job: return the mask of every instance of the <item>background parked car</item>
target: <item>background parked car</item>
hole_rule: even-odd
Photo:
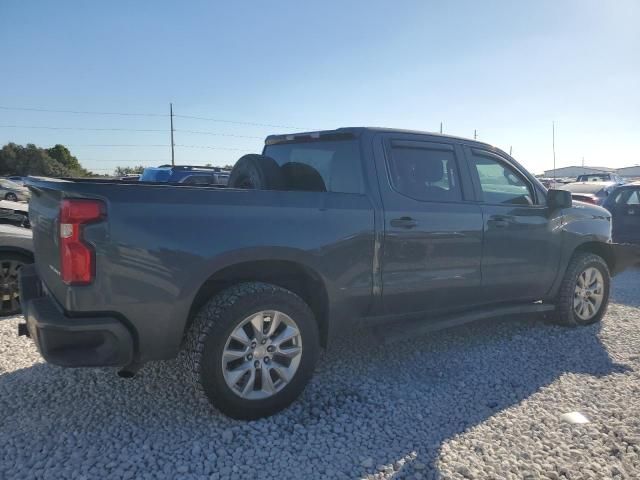
[[[620,243],[633,243],[640,244],[640,183],[621,186],[614,190],[602,205],[612,213],[613,241]]]
[[[23,202],[14,202],[6,200],[0,200],[0,224],[11,224],[16,226],[30,228],[29,216],[28,215],[28,204]]]
[[[26,177],[18,176],[9,176],[8,179],[19,185],[24,186],[24,178]]]
[[[0,178],[0,198],[11,201],[28,201],[30,197],[30,191],[25,187],[5,178]]]
[[[137,174],[127,174],[118,178],[121,180],[130,181],[139,181],[141,175]]]
[[[18,274],[23,265],[33,263],[34,258],[33,254],[32,233],[30,229],[9,225],[0,224],[0,316],[13,315],[19,313],[21,309],[20,302],[20,294],[18,280]]]
[[[624,184],[624,179],[616,174],[610,173],[595,173],[593,174],[585,174],[577,176],[576,182],[614,182],[618,184]]]
[[[149,167],[145,168],[139,180],[142,182],[157,182],[178,183],[196,185],[227,185],[230,172],[219,167],[191,166],[178,166],[164,165],[159,167]]]
[[[589,181],[587,182],[576,182],[560,186],[559,188],[570,191],[574,200],[586,202],[597,205],[602,205],[609,195],[618,185],[614,182],[601,182]]]

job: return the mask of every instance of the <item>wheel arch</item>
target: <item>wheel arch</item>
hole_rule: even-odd
[[[183,338],[187,333],[199,309],[213,296],[230,287],[239,283],[259,281],[276,285],[291,291],[301,297],[309,306],[314,314],[319,329],[321,345],[326,346],[329,334],[328,316],[329,302],[327,288],[319,274],[309,267],[298,262],[290,260],[273,260],[250,260],[232,264],[218,270],[203,282],[192,301],[184,331]]]
[[[34,256],[33,252],[23,248],[11,246],[0,246],[0,254],[5,253],[13,253],[18,254],[24,256],[28,258],[33,262],[34,260]]]
[[[577,246],[573,251],[572,256],[578,253],[591,253],[599,256],[604,259],[612,275],[616,268],[615,256],[611,249],[611,244],[595,241],[588,241]]]

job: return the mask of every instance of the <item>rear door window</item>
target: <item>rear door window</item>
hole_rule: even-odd
[[[264,154],[277,162],[281,169],[286,190],[321,191],[344,193],[363,193],[363,177],[358,140],[350,138],[342,140],[324,140],[286,143],[265,146]]]
[[[614,203],[617,205],[625,206],[628,205],[640,205],[640,189],[623,189],[615,196]]]
[[[391,155],[388,163],[392,186],[397,192],[416,200],[430,202],[462,201],[462,197],[457,166],[453,149],[444,149],[406,146],[402,143],[396,145],[392,144]]]

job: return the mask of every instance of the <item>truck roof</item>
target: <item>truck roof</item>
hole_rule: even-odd
[[[266,146],[289,141],[309,139],[317,139],[321,137],[325,137],[349,135],[358,136],[364,132],[387,133],[415,134],[435,136],[450,139],[462,140],[479,146],[497,148],[487,143],[463,137],[433,132],[405,129],[401,129],[381,127],[343,127],[331,130],[325,130],[302,132],[289,134],[269,135],[265,141]]]

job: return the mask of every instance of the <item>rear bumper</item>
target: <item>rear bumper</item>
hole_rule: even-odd
[[[43,292],[42,285],[34,265],[26,265],[21,269],[20,278],[21,303],[26,322],[27,331],[36,344],[41,354],[46,361],[53,364],[66,367],[112,366],[124,366],[132,363],[134,351],[133,337],[125,325],[118,319],[107,316],[85,317],[68,317],[52,298]]]

